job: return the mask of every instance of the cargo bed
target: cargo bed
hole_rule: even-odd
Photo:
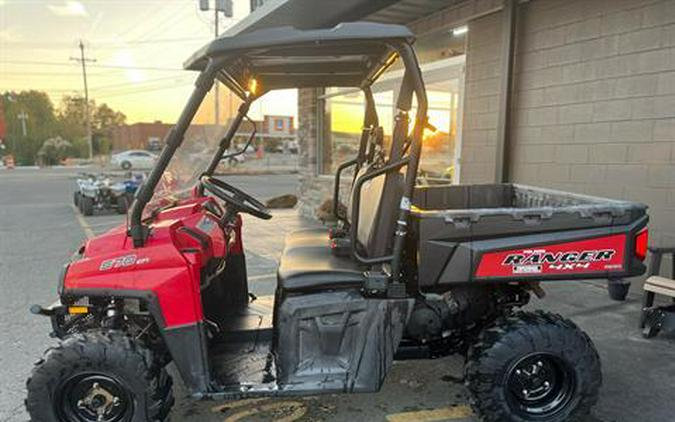
[[[645,270],[641,260],[634,257],[636,235],[645,227],[648,220],[645,204],[577,194],[515,184],[487,184],[482,185],[453,185],[417,187],[413,199],[413,229],[416,233],[420,285],[425,286],[452,283],[483,281],[512,281],[522,279],[617,278],[641,273]]]

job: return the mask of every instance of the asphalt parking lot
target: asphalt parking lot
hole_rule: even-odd
[[[57,278],[62,264],[87,235],[100,233],[123,221],[123,216],[111,214],[81,217],[71,205],[75,171],[60,169],[0,170],[0,331],[3,335],[0,344],[0,422],[27,421],[28,417],[23,409],[24,383],[33,363],[50,343],[48,319],[30,315],[27,308],[33,303],[48,304],[55,299]],[[645,341],[636,327],[640,305],[638,289],[633,289],[626,303],[610,302],[601,284],[586,282],[560,282],[545,286],[549,296],[541,302],[535,298],[530,306],[558,312],[571,318],[587,331],[596,344],[603,362],[604,380],[601,398],[589,421],[600,422],[627,421],[661,422],[672,421],[675,410],[675,338],[663,336]],[[461,380],[463,360],[457,356],[430,361],[397,363],[380,393],[349,396],[316,396],[279,400],[269,399],[232,402],[196,402],[188,400],[184,389],[178,386],[173,420],[178,421],[371,421],[407,422],[412,421],[476,421],[468,406],[468,397]],[[284,233],[307,223],[288,211],[279,211],[269,223],[247,218],[244,235],[252,291],[259,295],[270,295],[274,289],[275,259],[281,248]],[[292,192],[297,182],[296,175],[232,176],[233,183],[261,198]]]

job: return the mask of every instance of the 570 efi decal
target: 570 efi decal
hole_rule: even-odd
[[[482,256],[476,272],[476,277],[493,277],[530,276],[541,274],[576,274],[619,271],[623,270],[625,252],[626,234],[620,234],[579,241],[500,251],[487,253]]]

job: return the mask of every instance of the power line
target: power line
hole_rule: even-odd
[[[125,40],[119,40],[115,41],[109,40],[104,40],[93,42],[92,43],[97,45],[96,48],[101,49],[108,49],[119,48],[120,46],[131,45],[153,44],[170,43],[181,43],[202,41],[204,42],[209,41],[204,37],[186,37],[182,38],[159,38],[151,39]],[[22,41],[18,42],[10,42],[4,43],[8,46],[39,47],[48,47],[51,49],[57,48],[68,49],[73,48],[72,43],[44,41],[41,42]]]
[[[194,42],[198,41],[207,42],[209,40],[204,37],[187,37],[183,38],[175,38],[153,39],[145,39],[128,41],[124,41],[121,43],[130,44],[148,44],[155,43],[188,42]]]
[[[164,90],[180,88],[192,85],[192,83],[185,83],[183,84],[173,84],[169,86],[165,86],[149,88],[145,89],[140,89],[127,92],[120,92],[118,93],[97,95],[97,97],[106,99],[107,98],[122,96],[129,96],[144,93]]]
[[[9,77],[14,76],[38,76],[61,77],[66,77],[71,78],[77,75],[70,73],[56,72],[47,72],[17,71],[7,72],[9,71],[0,70],[0,75]],[[114,73],[104,72],[90,72],[89,75],[92,76],[102,76],[107,77],[118,76]]]
[[[193,76],[188,74],[184,75],[174,76],[158,78],[135,82],[130,81],[102,86],[93,87],[92,90],[94,91],[110,89],[110,88],[129,87],[136,86],[151,83],[162,81],[171,80],[176,80],[183,79],[188,76]]]
[[[193,82],[184,82],[182,83],[175,83],[156,85],[144,86],[140,88],[130,86],[125,90],[121,85],[120,89],[105,91],[102,92],[97,90],[91,89],[93,98],[104,98],[133,95],[137,93],[143,93],[170,89],[174,87],[182,87],[191,85]],[[81,95],[81,90],[77,89],[65,89],[43,88],[36,87],[29,89],[34,91],[45,92],[50,95],[57,96],[62,96],[72,94]],[[16,90],[15,88],[0,88],[0,91],[9,91]],[[145,81],[150,83],[155,81]]]
[[[104,96],[111,95],[124,94],[136,92],[144,92],[150,90],[168,88],[175,85],[180,84],[186,84],[194,82],[190,80],[175,80],[177,81],[157,82],[151,82],[145,85],[141,86],[132,86],[120,87],[116,89],[112,88],[108,90],[96,91],[96,96]]]
[[[176,8],[170,9],[171,11],[158,23],[149,27],[148,31],[143,32],[141,35],[134,38],[130,41],[139,41],[150,35],[154,36],[158,34],[161,34],[164,28],[174,24],[183,19],[183,16],[178,12],[183,10],[185,5],[191,5],[188,3],[183,3]]]
[[[184,69],[177,68],[159,67],[127,66],[98,64],[88,65],[93,68],[113,69],[126,70],[137,70],[160,71],[184,71]],[[0,64],[19,65],[33,65],[56,66],[65,66],[72,67],[73,63],[63,62],[33,61],[13,61],[0,61]]]
[[[48,88],[32,87],[28,88],[19,88],[21,89],[13,88],[0,88],[0,91],[4,91],[25,92],[34,91],[52,93],[68,93],[79,92],[79,89],[70,89]]]

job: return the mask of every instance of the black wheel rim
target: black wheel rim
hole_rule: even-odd
[[[133,402],[131,394],[121,383],[112,377],[106,375],[89,373],[87,374],[79,374],[71,377],[61,384],[55,401],[57,413],[62,422],[129,422],[133,414]]]
[[[571,365],[558,356],[544,353],[535,353],[522,358],[507,372],[506,393],[508,402],[512,409],[521,415],[534,419],[543,419],[548,418],[560,412],[568,406],[574,396],[576,388],[574,371]]]

